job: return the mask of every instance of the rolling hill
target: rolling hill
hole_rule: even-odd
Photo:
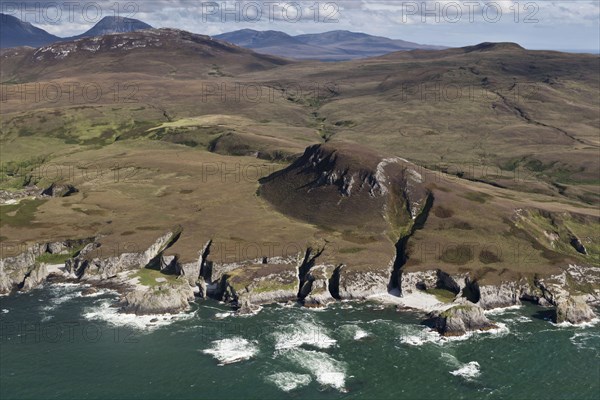
[[[95,237],[110,249],[127,240],[145,249],[161,233],[179,223],[184,232],[167,253],[183,263],[196,263],[203,245],[212,239],[211,257],[216,265],[229,266],[264,256],[249,257],[246,248],[276,243],[294,255],[309,248],[321,249],[319,262],[333,267],[344,265],[344,283],[371,281],[377,287],[398,287],[398,270],[418,272],[438,268],[454,274],[470,273],[485,282],[553,275],[569,264],[592,266],[600,253],[598,242],[598,124],[599,56],[527,50],[513,43],[486,43],[458,49],[401,51],[379,57],[336,63],[293,61],[258,53],[205,36],[167,28],[106,35],[56,44],[40,49],[9,49],[1,52],[4,101],[2,106],[1,155],[7,166],[2,172],[2,187],[14,197],[34,186],[44,188],[61,179],[37,172],[50,165],[74,173],[62,179],[79,190],[68,197],[29,199],[6,209],[2,236],[24,243],[65,238],[74,226],[78,237]],[[63,87],[74,82],[100,85],[109,95],[50,98],[21,96],[23,87]],[[114,85],[132,85],[137,89],[132,98],[114,97]],[[90,174],[93,165],[104,173]]]
[[[258,31],[250,29],[244,29],[237,31],[216,35],[215,38],[233,43],[240,46],[249,48],[262,53],[303,60],[339,61],[378,56],[389,53],[399,51],[421,49],[440,49],[444,47],[425,45],[366,34],[346,31],[334,31],[315,34],[308,34],[293,36],[277,31]]]

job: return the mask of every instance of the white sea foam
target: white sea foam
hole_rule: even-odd
[[[369,332],[363,329],[357,324],[346,324],[337,328],[336,331],[345,338],[350,338],[354,340],[360,340],[371,335]]]
[[[519,316],[517,317],[504,320],[507,322],[514,323],[523,323],[532,322],[532,319],[528,317],[524,316]]]
[[[511,332],[505,323],[495,323],[499,327],[484,331],[474,331],[468,332],[464,335],[460,336],[442,336],[438,333],[428,328],[421,329],[410,326],[406,327],[403,327],[404,332],[400,338],[400,342],[412,346],[420,346],[429,343],[439,345],[443,345],[447,343],[459,341],[464,341],[469,339],[475,335],[487,335],[493,337],[502,337]]]
[[[291,372],[282,372],[278,373],[275,373],[266,377],[266,381],[274,384],[281,390],[287,392],[291,391],[300,387],[306,386],[310,383],[312,379],[310,375],[306,374],[299,374]]]
[[[101,296],[110,294],[113,295],[117,295],[118,293],[117,291],[113,289],[101,288],[96,291],[96,292],[84,295],[83,297],[89,298],[93,298]]]
[[[4,314],[9,313],[9,310],[7,309],[3,309],[0,311]]]
[[[446,364],[453,368],[457,368],[455,370],[448,372],[453,375],[462,377],[467,380],[472,380],[477,377],[481,374],[480,367],[479,363],[475,361],[465,363],[461,363],[456,357],[451,354],[447,353],[442,353],[440,357]]]
[[[468,380],[472,380],[476,378],[481,374],[480,367],[479,363],[475,361],[472,361],[465,364],[459,368],[449,373],[456,376],[460,376]]]
[[[153,330],[162,326],[168,325],[178,320],[191,318],[194,314],[190,313],[181,313],[173,315],[169,314],[145,315],[138,315],[119,312],[117,308],[112,306],[114,300],[108,299],[97,301],[94,306],[87,308],[83,314],[83,317],[89,320],[98,320],[106,322],[111,325],[116,326],[128,326],[136,329],[145,330]]]
[[[344,363],[334,359],[327,354],[322,352],[299,348],[290,350],[284,352],[285,357],[312,375],[319,384],[334,388],[341,392],[346,392],[345,384],[346,378],[346,368]]]
[[[579,349],[591,350],[600,351],[594,344],[590,342],[599,337],[599,334],[595,332],[576,332],[570,339],[572,344]]]
[[[45,305],[40,308],[42,312],[44,322],[52,318],[53,317],[47,313],[55,310],[59,306],[71,300],[82,296],[81,292],[84,287],[83,285],[72,283],[56,283],[49,286],[49,292],[51,297]]]
[[[230,311],[231,312],[223,312],[217,313],[216,312],[215,317],[219,319],[223,319],[234,315],[234,312]]]
[[[557,323],[551,322],[551,324],[557,327],[562,328],[587,328],[595,326],[599,321],[600,323],[600,318],[595,318],[591,320],[591,321],[578,324],[574,324],[567,322]]]
[[[442,344],[445,338],[441,336],[436,332],[428,328],[423,329],[419,327],[407,326],[403,326],[402,329],[404,331],[400,339],[400,342],[408,345],[415,346],[420,346],[427,343]]]
[[[336,340],[328,336],[326,329],[312,321],[302,320],[296,323],[283,326],[280,331],[274,333],[275,339],[275,350],[281,350],[290,349],[299,347],[303,345],[308,345],[320,348],[329,348],[336,344]]]
[[[496,315],[501,314],[512,311],[521,309],[523,305],[515,305],[511,306],[494,308],[489,310],[484,310],[484,314],[487,315]]]
[[[213,346],[211,348],[203,350],[203,353],[211,355],[219,361],[219,365],[221,366],[238,362],[250,359],[258,353],[258,348],[255,342],[251,342],[245,339],[238,337],[230,338],[214,341],[212,342]]]
[[[358,327],[357,328],[354,335],[354,340],[360,340],[364,338],[369,336],[369,333],[366,331]]]

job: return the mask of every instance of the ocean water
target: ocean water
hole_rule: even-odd
[[[110,305],[117,294],[107,291],[92,297],[81,297],[82,286],[60,284],[46,286],[30,293],[0,298],[0,398],[55,399],[163,399],[190,398],[303,399],[598,399],[600,395],[600,326],[574,327],[552,325],[543,309],[529,305],[489,316],[500,324],[500,329],[458,340],[442,340],[419,324],[422,316],[371,303],[340,303],[321,311],[271,305],[252,317],[236,317],[225,307],[214,301],[198,301],[187,314],[176,317],[136,317],[119,315]]]

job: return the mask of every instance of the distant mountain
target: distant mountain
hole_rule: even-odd
[[[0,70],[0,81],[19,81],[35,77],[41,79],[56,79],[61,77],[100,71],[104,73],[141,73],[148,76],[163,76],[187,78],[207,78],[217,76],[235,76],[242,73],[258,72],[289,64],[290,60],[257,53],[251,50],[205,36],[174,29],[163,28],[113,34],[68,41],[64,40],[38,49],[6,49],[1,52],[2,66]]]
[[[49,33],[42,29],[36,27],[29,23],[7,14],[0,14],[0,48],[24,46],[39,47],[62,39]]]
[[[153,29],[153,27],[139,20],[130,18],[108,16],[103,18],[95,25],[90,29],[84,33],[67,39],[71,40],[88,37],[102,36],[108,34],[133,32],[135,31],[147,29]]]
[[[22,46],[39,47],[58,42],[74,40],[88,37],[101,36],[108,34],[125,33],[146,29],[153,29],[153,27],[141,21],[135,19],[120,17],[105,17],[89,30],[82,34],[67,38],[60,38],[15,17],[5,14],[0,14],[0,48],[6,48]]]
[[[302,44],[304,43],[283,32],[271,30],[265,31],[258,31],[250,29],[244,29],[215,36],[218,39],[227,41],[236,45],[249,48],[256,47],[279,46],[291,44]]]
[[[297,59],[315,59],[325,61],[337,61],[378,56],[393,52],[420,49],[438,50],[444,48],[439,46],[423,45],[406,41],[341,30],[314,34],[308,34],[293,36],[277,31],[258,31],[250,29],[244,29],[215,36],[216,39],[222,40],[263,53]]]

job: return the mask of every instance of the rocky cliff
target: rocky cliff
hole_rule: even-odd
[[[436,311],[431,314],[429,319],[425,323],[430,326],[444,336],[462,336],[469,332],[478,331],[483,331],[498,328],[485,315],[482,308],[475,304],[464,300],[458,302],[449,309],[442,311]]]

